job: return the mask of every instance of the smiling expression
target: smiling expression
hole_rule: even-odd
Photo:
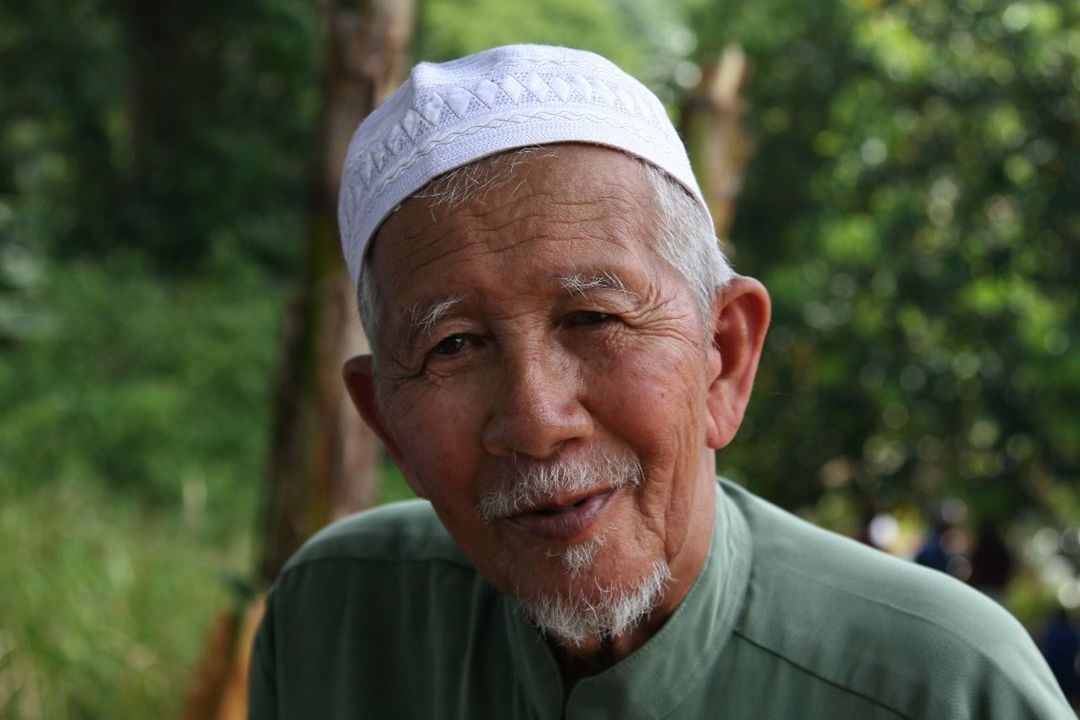
[[[583,596],[637,583],[662,560],[675,576],[660,605],[677,605],[701,570],[711,535],[715,486],[706,397],[722,365],[686,280],[652,250],[657,214],[654,195],[639,162],[618,152],[594,146],[560,146],[516,168],[514,182],[494,187],[478,200],[451,206],[410,199],[380,229],[371,263],[380,298],[376,406],[365,413],[389,447],[413,490],[430,500],[442,522],[480,572],[499,589],[523,599],[545,593]],[[573,572],[564,561],[569,550],[590,547],[589,573]],[[560,474],[540,491],[514,489],[521,475]]]

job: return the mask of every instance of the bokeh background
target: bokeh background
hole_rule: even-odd
[[[540,41],[593,49],[615,60],[661,94],[678,121],[710,63],[736,42],[748,60],[742,114],[752,148],[729,240],[738,270],[762,279],[773,294],[775,316],[749,417],[718,470],[773,501],[826,526],[950,573],[1003,601],[1062,667],[1075,666],[1080,586],[1080,8],[1079,0],[545,0],[415,0],[409,59],[444,59],[505,42]],[[324,6],[312,0],[0,1],[0,718],[178,718],[214,619],[259,589],[258,563],[272,442],[275,375],[282,366],[285,311],[304,280],[327,32]],[[376,496],[384,501],[408,494],[392,468],[383,461]]]

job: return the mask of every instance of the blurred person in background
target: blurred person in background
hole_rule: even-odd
[[[974,549],[971,558],[971,573],[968,579],[969,584],[1001,603],[1008,584],[1013,575],[1014,561],[1010,550],[996,525],[989,521],[984,520],[979,523],[979,527]]]
[[[1075,627],[1066,609],[1059,609],[1049,620],[1039,635],[1038,645],[1066,697],[1074,706],[1080,704],[1080,629]]]

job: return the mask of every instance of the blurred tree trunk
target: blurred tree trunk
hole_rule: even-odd
[[[715,223],[717,235],[726,254],[732,259],[735,251],[728,238],[735,213],[737,196],[742,186],[747,162],[753,151],[753,145],[742,123],[743,100],[740,94],[747,75],[747,63],[743,51],[734,45],[725,50],[718,60],[703,64],[701,79],[696,89],[687,96],[682,105],[680,130],[687,143],[693,165]]]
[[[274,424],[269,455],[259,579],[264,586],[274,580],[284,562],[312,533],[330,521],[375,503],[376,441],[349,402],[339,373],[344,360],[368,349],[358,322],[354,289],[345,271],[336,224],[337,199],[341,172],[349,139],[361,119],[393,89],[404,69],[412,22],[411,0],[362,0],[344,8],[325,0],[327,52],[323,78],[323,105],[311,191],[307,265],[300,293],[287,318],[282,366],[275,395]]]
[[[404,71],[412,28],[413,0],[361,0],[345,5],[323,0],[326,48],[322,85],[323,102],[312,177],[306,263],[299,294],[286,319],[281,367],[274,397],[273,423],[263,507],[261,547],[257,581],[261,589],[273,582],[287,558],[314,532],[332,520],[375,503],[377,444],[349,402],[339,371],[346,358],[368,350],[358,320],[355,293],[343,263],[336,222],[337,194],[348,142],[358,123],[393,89]],[[189,719],[236,720],[246,717],[246,679],[250,649],[262,609],[261,598],[218,619],[205,644],[203,657],[195,670],[184,717]]]

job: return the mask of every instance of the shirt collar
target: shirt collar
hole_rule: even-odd
[[[563,708],[562,680],[554,655],[542,636],[509,597],[502,600],[516,674],[531,705],[542,719],[601,717],[618,717],[630,720],[664,717],[674,710],[703,677],[727,644],[748,586],[752,550],[749,530],[741,514],[718,482],[716,490],[716,519],[707,562],[685,599],[659,631],[634,653],[600,674],[581,680],[573,689]]]

